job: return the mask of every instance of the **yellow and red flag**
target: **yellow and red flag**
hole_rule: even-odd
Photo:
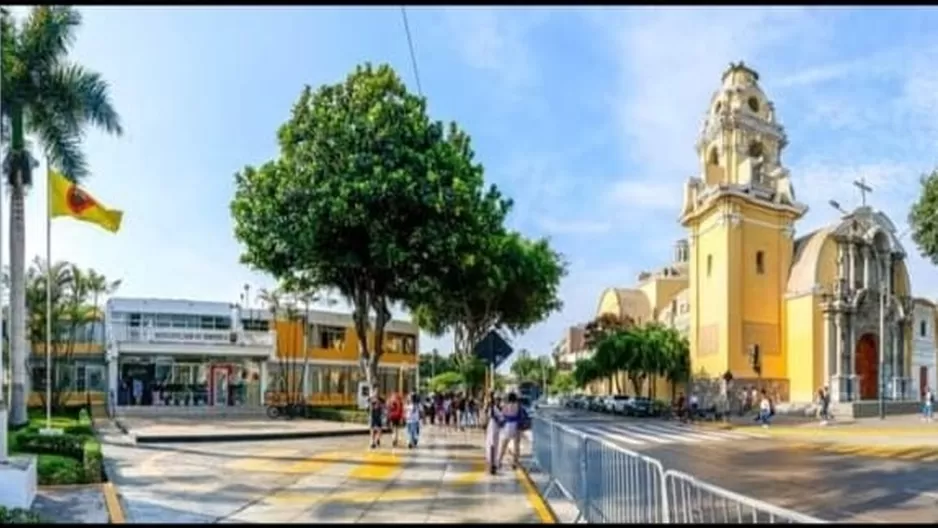
[[[95,224],[112,233],[117,232],[120,228],[123,215],[122,211],[108,208],[100,203],[83,189],[57,172],[49,171],[49,213],[52,218],[64,216]]]

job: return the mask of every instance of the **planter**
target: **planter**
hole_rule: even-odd
[[[17,455],[9,457],[6,461],[0,462],[0,506],[7,508],[16,508],[29,509],[34,501],[37,491],[37,457],[33,455]]]

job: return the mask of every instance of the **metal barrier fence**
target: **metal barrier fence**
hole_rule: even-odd
[[[674,470],[665,471],[660,461],[548,420],[535,416],[532,425],[533,458],[537,468],[549,476],[549,485],[541,492],[547,501],[557,493],[576,505],[578,516],[574,522],[597,523],[660,523],[664,524],[709,523],[758,524],[765,523],[825,524],[826,522],[723,489]]]

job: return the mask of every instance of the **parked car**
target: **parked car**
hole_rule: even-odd
[[[602,398],[593,396],[587,396],[587,402],[586,406],[587,410],[596,412],[600,412],[604,410],[604,404]]]
[[[626,406],[625,413],[630,416],[639,417],[645,417],[652,416],[653,406],[653,402],[650,398],[642,397],[636,397],[629,400]]]
[[[621,395],[616,395],[611,397],[610,398],[610,412],[617,414],[625,414],[628,405],[631,398],[627,396]]]

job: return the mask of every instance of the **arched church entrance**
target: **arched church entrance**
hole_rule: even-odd
[[[873,334],[867,333],[862,336],[857,343],[856,348],[856,375],[858,376],[859,388],[859,395],[861,400],[874,400],[878,398],[879,373],[879,366],[877,350],[877,339]]]

